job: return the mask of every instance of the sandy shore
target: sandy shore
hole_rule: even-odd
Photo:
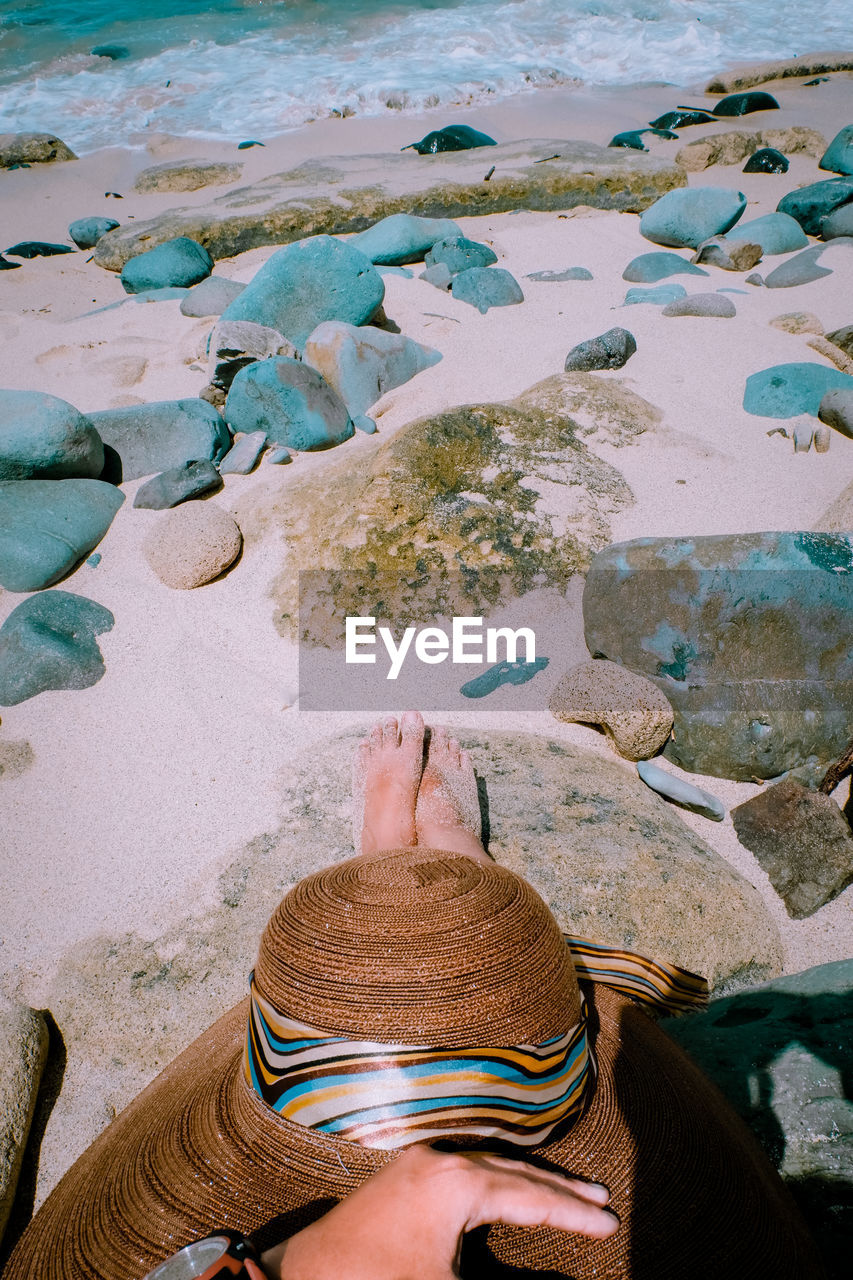
[[[2,712],[0,743],[29,743],[33,763],[0,779],[3,832],[0,987],[40,1008],[54,973],[78,944],[96,936],[133,932],[152,939],[177,920],[192,918],[221,865],[276,821],[280,780],[309,744],[366,717],[307,713],[296,707],[295,650],[274,628],[269,588],[285,554],[275,537],[251,541],[234,572],[197,592],[170,592],[149,571],[139,547],[157,513],[133,510],[134,481],[92,567],[84,563],[60,585],[109,607],[117,625],[100,640],[108,674],[89,691],[50,692]],[[639,351],[615,377],[660,410],[659,424],[619,449],[600,431],[584,438],[590,449],[622,472],[636,500],[612,519],[612,538],[820,528],[822,513],[853,480],[853,444],[836,434],[828,454],[795,455],[790,441],[766,434],[776,423],[743,413],[744,378],[759,369],[789,360],[829,361],[806,346],[806,338],[769,325],[781,312],[813,311],[826,332],[852,322],[853,255],[835,250],[832,276],[787,290],[753,289],[741,275],[711,267],[702,288],[735,290],[736,319],[662,318],[658,306],[623,307],[626,263],[654,247],[640,237],[637,216],[591,210],[567,216],[526,212],[459,220],[466,235],[489,243],[524,288],[525,304],[480,313],[416,278],[387,276],[385,309],[406,335],[441,351],[442,362],[386,396],[374,410],[381,434],[390,433],[417,417],[460,403],[510,398],[559,370],[574,344],[619,324],[634,332]],[[176,301],[102,308],[126,298],[120,281],[80,255],[32,260],[1,276],[0,320],[6,387],[46,390],[85,411],[198,394],[207,380],[200,354],[213,321],[184,318]],[[184,158],[240,160],[243,185],[312,156],[395,151],[450,117],[325,120],[242,153],[230,145],[159,137],[133,149],[108,149],[70,163],[3,174],[0,219],[8,245],[20,239],[65,240],[69,221],[89,214],[141,220],[169,207],[206,201],[217,189],[182,195],[135,195],[135,173],[156,162]],[[554,90],[454,115],[502,141],[528,137],[582,138],[601,143],[681,103],[710,106],[716,100],[694,90],[648,86],[606,93]],[[739,845],[729,819],[718,825],[686,813],[684,820],[761,891],[784,939],[786,973],[853,954],[853,889],[802,922],[791,921],[752,855]],[[683,144],[707,133],[804,125],[830,138],[853,119],[853,73],[839,73],[810,89],[795,81],[761,86],[777,96],[782,110],[682,132],[678,144],[648,137],[652,151],[671,157]],[[740,164],[690,175],[690,184],[736,187],[750,198],[745,219],[771,212],[784,192],[824,177],[814,158],[798,153],[787,175],[742,174]],[[454,721],[473,727],[522,727],[609,753],[594,729],[557,724],[546,712],[518,717],[502,694]],[[239,513],[325,464],[325,455],[301,455],[292,466],[227,477],[218,505]],[[262,248],[217,264],[216,273],[246,282],[274,250]],[[584,265],[595,279],[554,285],[527,281],[528,273]],[[698,779],[730,806],[756,793],[755,785]],[[355,468],[370,439],[359,434],[345,445]],[[0,591],[0,623],[23,599]]]

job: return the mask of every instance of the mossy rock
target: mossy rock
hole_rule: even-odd
[[[290,548],[286,568],[274,583],[275,621],[282,634],[294,633],[299,572],[322,570],[313,580],[316,608],[309,616],[303,604],[302,637],[338,636],[346,614],[392,619],[396,626],[457,614],[487,614],[496,603],[540,587],[564,588],[573,574],[586,569],[592,552],[609,542],[609,514],[632,502],[632,494],[618,470],[594,456],[578,438],[578,426],[563,413],[545,408],[504,404],[467,405],[415,421],[375,447],[357,470],[350,457],[242,514],[241,526],[249,542],[271,524],[283,531]]]

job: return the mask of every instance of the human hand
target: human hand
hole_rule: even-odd
[[[537,1169],[529,1164],[486,1153],[447,1153],[417,1144],[379,1171],[323,1217],[263,1256],[264,1270],[271,1280],[416,1280],[451,1280],[458,1275],[463,1234],[483,1224],[500,1223],[522,1227],[547,1226],[604,1240],[618,1230],[619,1219],[604,1207],[610,1198],[606,1188]]]

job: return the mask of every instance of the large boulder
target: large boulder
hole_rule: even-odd
[[[385,392],[406,382],[441,359],[441,353],[398,334],[371,327],[358,327],[338,321],[326,321],[317,327],[306,342],[303,357],[304,362],[319,372],[345,403],[352,418],[365,413]]]
[[[310,333],[324,320],[340,320],[357,325],[365,324],[376,312],[384,299],[384,282],[368,258],[350,245],[325,235],[298,241],[278,251],[260,269],[246,288],[222,313],[222,322],[244,320],[278,330],[301,351]]]
[[[666,1022],[667,1030],[713,1080],[753,1131],[800,1206],[824,1255],[829,1274],[839,1280],[849,1270],[849,1244],[853,1230],[853,1145],[853,1104],[849,1082],[849,1046],[853,1040],[853,960],[842,960],[776,979],[751,990],[713,1001],[706,1011]]]
[[[375,264],[398,265],[421,261],[436,242],[448,237],[461,236],[459,225],[449,219],[429,217],[419,217],[405,213],[396,213],[383,218],[348,242]]]
[[[58,162],[72,160],[77,158],[71,149],[53,134],[33,132],[21,132],[0,134],[0,168],[10,168],[14,166]]]
[[[234,378],[225,404],[225,417],[234,432],[265,432],[268,442],[299,450],[311,451],[328,448],[350,438],[354,433],[353,423],[342,399],[317,371],[301,361],[282,356],[253,363],[240,370]]]
[[[119,270],[130,256],[182,234],[202,242],[217,260],[263,245],[278,245],[320,234],[360,232],[383,218],[406,210],[415,216],[454,218],[523,208],[564,210],[580,204],[638,212],[667,190],[685,185],[685,172],[674,162],[639,153],[611,150],[588,142],[536,139],[501,144],[488,150],[488,165],[496,167],[490,182],[484,182],[483,153],[476,150],[430,156],[428,164],[412,153],[337,156],[312,159],[297,168],[226,193],[204,205],[175,209],[111,232],[96,245],[95,260],[106,269]]]
[[[59,590],[32,595],[13,609],[0,628],[0,706],[14,706],[47,690],[77,690],[91,687],[105,675],[105,666],[96,637],[114,626],[114,616],[109,610],[85,597]]]
[[[739,191],[716,187],[692,187],[668,192],[641,214],[640,223],[641,234],[653,242],[668,246],[697,248],[703,241],[729,231],[743,214],[747,203],[746,197]]]
[[[208,403],[199,399],[189,398],[183,400],[155,402],[95,412],[88,416],[105,443],[119,455],[123,480],[127,481],[185,465],[187,462],[206,459],[217,463],[231,445],[231,436],[219,413]]]
[[[819,168],[843,175],[853,175],[853,125],[847,125],[834,137],[819,163]]]
[[[102,540],[125,496],[112,485],[95,479],[35,480],[0,482],[0,585],[14,592],[37,591],[55,582],[67,573]]]
[[[190,287],[209,276],[213,268],[213,260],[203,245],[187,237],[178,237],[139,254],[128,261],[121,272],[122,283],[127,293],[136,294],[150,290],[177,287]]]
[[[621,663],[656,682],[675,711],[673,735],[664,753],[681,767],[699,773],[742,780],[771,778],[807,762],[829,765],[845,748],[853,719],[853,655],[847,641],[853,629],[853,535],[792,532],[677,538],[645,538],[612,546],[597,555],[587,575],[583,609],[589,652]]]
[[[561,408],[534,408],[520,400],[514,404],[466,405],[414,421],[386,439],[374,435],[359,451],[358,466],[348,454],[288,485],[287,492],[255,495],[240,508],[239,519],[247,541],[274,527],[281,530],[290,546],[283,573],[273,586],[277,625],[288,634],[296,614],[297,574],[302,570],[328,570],[330,610],[338,622],[349,614],[369,615],[382,605],[379,615],[396,619],[446,616],[445,603],[459,614],[489,613],[500,590],[510,599],[541,586],[564,588],[574,574],[589,563],[590,547],[606,545],[611,514],[633,501],[630,490],[617,469],[595,457],[579,439],[579,429]]]
[[[0,480],[84,478],[97,478],[104,469],[103,443],[91,420],[80,413],[69,403],[46,393],[31,391],[0,390]]]
[[[806,235],[817,236],[821,235],[823,221],[837,209],[853,200],[853,175],[820,181],[787,193],[777,204],[777,211],[786,213],[797,221]]]
[[[48,1031],[42,1014],[4,997],[0,997],[0,1240],[3,1235],[13,1202],[28,1134],[35,1109],[37,1093],[48,1052]]]
[[[134,190],[139,193],[187,192],[197,190],[207,186],[227,184],[238,180],[242,172],[242,165],[237,163],[178,160],[150,167],[140,172],[134,182]]]

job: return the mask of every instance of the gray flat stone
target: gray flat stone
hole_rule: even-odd
[[[777,288],[792,287],[810,282],[832,274],[832,269],[819,264],[818,260],[825,246],[819,245],[804,250],[773,269],[764,279],[765,286],[769,288]]]
[[[85,597],[54,589],[28,597],[10,613],[0,628],[0,706],[14,706],[47,690],[73,690],[91,687],[104,676],[105,667],[96,636],[112,629],[115,619],[110,611]]]
[[[189,461],[182,466],[170,469],[150,479],[138,489],[133,502],[134,508],[141,508],[159,510],[172,508],[182,502],[221,486],[220,475],[213,463],[205,459],[194,461]]]
[[[180,312],[186,316],[199,318],[221,314],[227,307],[246,287],[244,283],[227,279],[214,274],[209,276],[191,288],[181,302]]]
[[[727,318],[733,318],[736,314],[735,304],[728,298],[718,293],[703,293],[686,296],[668,303],[663,309],[661,315],[668,317],[689,316]]]
[[[664,251],[641,254],[634,258],[623,271],[622,278],[628,282],[651,283],[679,274],[703,276],[707,277],[709,273],[676,254]]]
[[[219,464],[220,474],[249,474],[255,466],[266,445],[267,436],[265,431],[259,430],[243,436],[240,440],[235,443]]]
[[[130,480],[184,466],[187,462],[205,459],[217,462],[231,445],[231,436],[221,417],[213,406],[199,399],[189,398],[180,400],[156,402],[96,412],[89,416],[104,442],[118,454],[121,460],[123,480]]]
[[[666,1021],[666,1029],[714,1081],[755,1134],[798,1203],[823,1254],[829,1276],[838,1280],[847,1275],[853,1234],[853,1103],[849,1081],[850,1045],[853,1041],[853,960],[844,960],[773,980],[751,990],[713,1001],[706,1011]]]
[[[114,485],[93,479],[34,480],[0,482],[0,585],[14,592],[37,591],[57,581],[89,554],[104,536],[125,497]]]
[[[501,144],[488,150],[488,159],[497,169],[489,183],[483,183],[483,154],[476,150],[432,156],[427,164],[413,152],[321,158],[226,194],[204,205],[171,210],[154,218],[112,231],[95,247],[95,261],[111,270],[119,270],[134,253],[180,235],[202,240],[215,258],[228,257],[260,245],[285,243],[313,235],[361,231],[384,216],[399,212],[401,206],[419,216],[455,218],[527,207],[537,209],[566,209],[580,204],[631,211],[643,210],[665,191],[685,185],[685,174],[677,164],[638,153],[614,150],[581,141],[539,139]]]

